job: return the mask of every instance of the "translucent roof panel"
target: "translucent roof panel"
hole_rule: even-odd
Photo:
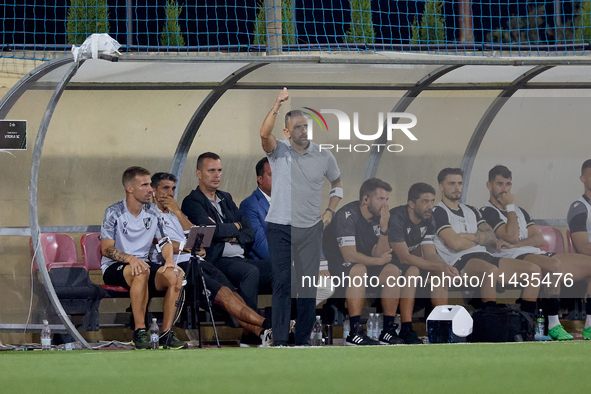
[[[39,170],[38,203],[39,222],[41,226],[97,225],[101,223],[106,208],[126,196],[120,180],[123,172],[129,166],[143,166],[153,173],[170,171],[173,157],[180,139],[196,109],[209,92],[208,90],[77,90],[66,90],[57,106],[47,133]]]
[[[68,63],[55,69],[40,78],[38,82],[41,82],[45,84],[47,83],[51,83],[56,84],[61,81],[61,80],[67,71],[69,70],[73,63]]]
[[[28,189],[31,172],[31,160],[38,130],[43,116],[54,90],[49,89],[34,89],[35,83],[31,89],[24,92],[6,116],[6,120],[27,120],[27,150],[0,152],[0,166],[2,170],[2,183],[11,187],[0,187],[0,199],[3,203],[4,212],[0,221],[0,226],[5,227],[29,227],[29,193]]]
[[[581,195],[583,188],[579,179],[581,165],[589,156],[589,146],[582,138],[582,130],[587,130],[591,120],[591,90],[553,90],[549,91],[535,90],[520,91],[506,102],[490,126],[483,140],[475,160],[468,187],[467,202],[478,207],[482,206],[490,197],[486,185],[488,171],[496,164],[503,164],[513,172],[513,185],[512,192],[516,197],[516,204],[527,210],[536,219],[565,220],[569,205]]]
[[[324,84],[347,85],[360,84],[386,86],[390,84],[414,84],[428,74],[442,66],[424,65],[373,64],[344,64],[272,63],[256,70],[241,80],[240,84],[281,84],[289,87],[290,84]]]
[[[589,71],[589,66],[556,66],[542,73],[534,78],[529,82],[530,84],[537,83],[554,83],[591,82],[591,74]]]
[[[393,191],[390,195],[389,207],[406,204],[408,190],[413,183],[424,182],[436,187],[438,171],[446,167],[459,167],[464,153],[470,139],[483,114],[493,101],[497,92],[487,92],[489,97],[483,97],[483,91],[462,91],[463,97],[453,96],[461,92],[441,92],[441,97],[426,97],[422,95],[414,101],[405,112],[415,115],[418,123],[411,130],[418,140],[412,141],[402,134],[396,136],[393,142],[401,145],[405,148],[399,153],[383,152],[376,176],[391,184]],[[446,97],[444,93],[452,93]]]
[[[489,66],[479,65],[477,66],[463,66],[444,75],[440,78],[434,81],[434,85],[439,84],[466,84],[471,83],[475,84],[490,83],[511,83],[521,75],[534,67],[532,66],[505,66],[501,65],[497,66]]]
[[[256,186],[255,163],[265,156],[259,136],[260,126],[279,92],[277,89],[237,89],[229,91],[218,101],[204,121],[189,152],[178,193],[181,200],[197,185],[195,170],[197,157],[203,152],[211,151],[220,155],[223,166],[222,182],[219,189],[229,191],[237,205],[252,193]],[[349,114],[353,123],[353,111],[361,111],[361,103],[365,102],[376,103],[375,111],[388,112],[395,106],[404,91],[316,90],[294,90],[290,92],[291,99],[280,108],[273,133],[278,140],[286,139],[283,130],[283,120],[286,113],[294,109],[300,109],[304,106],[320,111],[324,108],[338,108]],[[332,149],[341,171],[341,178],[344,185],[344,200],[348,202],[358,198],[358,189],[361,184],[367,163],[368,153],[358,152],[352,154],[346,150]],[[328,126],[328,133],[314,122],[313,142],[326,143],[338,135],[338,122],[335,115],[323,114]],[[378,126],[377,117],[370,119],[362,113],[358,127],[366,134],[375,133]],[[322,203],[326,206],[328,202],[329,183],[325,181]],[[351,141],[352,145],[368,141]]]
[[[236,63],[224,62],[220,63],[170,62],[137,62],[129,61],[111,62],[104,60],[90,60],[84,62],[70,83],[183,83],[187,82],[196,83],[215,83],[220,82],[236,71],[249,63]],[[55,80],[59,81],[65,72],[56,70],[44,77],[44,81]]]

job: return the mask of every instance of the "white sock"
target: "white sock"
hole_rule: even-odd
[[[586,329],[590,327],[591,327],[591,315],[587,315],[586,319],[585,326],[584,328]]]
[[[552,316],[548,316],[548,330],[550,330],[556,326],[561,324],[559,320],[558,315],[550,315]]]

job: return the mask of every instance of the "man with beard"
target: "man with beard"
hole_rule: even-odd
[[[486,184],[490,194],[489,202],[480,209],[483,217],[493,229],[497,238],[505,241],[511,245],[492,255],[532,262],[541,268],[543,277],[550,280],[542,280],[542,283],[546,283],[545,288],[547,298],[544,303],[544,312],[548,317],[547,334],[554,340],[573,340],[572,335],[565,331],[560,323],[558,315],[560,304],[560,281],[552,274],[570,274],[575,282],[591,277],[591,258],[581,255],[569,253],[556,254],[544,252],[540,249],[544,244],[543,236],[528,213],[522,208],[514,204],[515,196],[511,194],[512,182],[512,173],[508,168],[502,165],[498,165],[489,170],[489,179]]]
[[[291,309],[291,295],[297,296],[297,314],[295,345],[308,345],[315,318],[316,287],[304,286],[302,282],[303,277],[317,278],[319,268],[322,230],[331,222],[337,206],[343,195],[340,172],[334,157],[328,150],[320,150],[319,145],[308,140],[308,120],[303,112],[296,110],[286,113],[284,134],[289,139],[278,141],[272,133],[277,115],[281,106],[290,97],[286,87],[280,93],[261,126],[260,135],[262,146],[267,155],[273,176],[272,181],[273,196],[267,217],[267,236],[273,276],[272,321],[275,347],[288,345]],[[328,206],[320,216],[320,208],[324,178],[328,179],[332,186]],[[295,267],[297,288],[291,291],[291,271],[292,261]]]
[[[582,166],[580,179],[584,186],[584,193],[581,198],[571,204],[569,208],[567,218],[568,228],[570,232],[573,243],[577,253],[584,255],[591,256],[591,159],[584,161]],[[585,326],[583,332],[583,338],[587,340],[591,339],[591,302],[586,302],[587,316]],[[591,280],[587,288],[587,294],[591,293]]]
[[[135,327],[132,342],[137,349],[149,349],[150,343],[145,324],[145,314],[149,295],[157,292],[164,292],[162,334],[160,338],[160,348],[185,349],[187,344],[178,340],[174,332],[169,336],[175,311],[175,304],[182,286],[183,273],[174,262],[172,244],[164,229],[162,216],[156,205],[151,203],[152,193],[150,171],[140,167],[130,167],[123,172],[122,181],[126,194],[125,200],[116,203],[107,208],[101,228],[101,247],[102,257],[101,266],[105,284],[125,287],[129,292]],[[165,261],[162,265],[150,266],[147,261],[154,238],[158,239],[158,247]]]
[[[435,191],[433,187],[425,183],[414,183],[409,190],[407,204],[391,209],[388,233],[389,244],[393,251],[394,258],[393,263],[399,267],[402,275],[406,277],[406,286],[401,289],[400,303],[401,319],[401,329],[399,335],[405,344],[422,344],[412,326],[412,316],[415,299],[417,281],[412,279],[420,276],[426,279],[428,271],[433,275],[444,275],[452,278],[458,275],[457,269],[444,263],[438,255],[433,240],[435,233],[435,224],[432,217],[435,195]],[[431,301],[434,306],[447,305],[447,286],[434,287],[431,293]],[[413,253],[419,246],[422,250],[422,258]]]
[[[584,161],[582,166],[580,179],[584,186],[584,193],[581,198],[571,204],[567,215],[568,227],[571,233],[572,240],[577,253],[591,256],[591,167],[591,159]],[[591,316],[590,312],[587,316]],[[591,337],[591,330],[589,334]]]
[[[331,275],[340,278],[344,287],[350,321],[350,331],[344,345],[357,346],[405,343],[398,336],[395,329],[394,320],[398,305],[400,290],[395,284],[399,274],[399,268],[390,263],[392,256],[388,241],[389,210],[388,205],[389,193],[392,189],[388,183],[376,178],[372,178],[365,181],[360,188],[358,201],[354,201],[339,209],[333,220],[326,228],[323,235],[323,249],[328,262]],[[373,288],[381,288],[381,302],[384,314],[384,327],[379,336],[379,342],[370,338],[365,334],[360,318],[366,295],[366,288],[368,284]]]
[[[465,274],[470,278],[474,276],[485,279],[481,285],[481,297],[485,307],[496,307],[496,286],[499,273],[504,273],[505,278],[511,278],[514,273],[518,277],[524,273],[528,280],[522,291],[521,309],[532,316],[536,310],[536,304],[539,288],[530,280],[533,274],[540,277],[541,269],[533,263],[511,259],[495,257],[487,251],[487,246],[499,250],[510,246],[505,241],[497,240],[492,229],[481,216],[476,208],[460,203],[463,189],[463,171],[459,168],[445,168],[438,175],[439,188],[442,194],[442,199],[434,209],[433,215],[436,226],[436,236],[434,240],[438,253],[446,263],[456,268],[461,275]]]

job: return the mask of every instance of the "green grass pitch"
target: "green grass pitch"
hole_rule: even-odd
[[[186,350],[102,351],[4,352],[0,354],[0,392],[5,393],[105,393],[339,393],[470,393],[475,394],[533,392],[537,393],[588,392],[591,386],[591,373],[588,368],[591,358],[591,340],[556,343],[474,344],[400,346],[377,347],[271,348],[262,349],[216,348]]]

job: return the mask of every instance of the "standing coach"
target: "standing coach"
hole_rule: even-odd
[[[267,235],[273,275],[272,320],[274,339],[274,346],[287,346],[291,308],[291,265],[294,261],[297,280],[297,287],[293,294],[297,296],[297,321],[295,329],[295,346],[309,345],[310,334],[315,320],[315,308],[316,288],[303,286],[301,278],[306,275],[311,278],[318,276],[321,251],[321,239],[323,228],[330,223],[343,193],[339,170],[334,156],[327,150],[320,150],[318,145],[308,140],[308,122],[303,112],[295,110],[286,114],[284,133],[288,139],[279,141],[272,135],[276,117],[281,106],[290,96],[285,87],[280,93],[264,121],[260,131],[262,146],[267,155],[273,176],[272,181],[273,196],[267,217]],[[330,181],[332,186],[328,208],[320,216],[321,194],[325,176]]]

